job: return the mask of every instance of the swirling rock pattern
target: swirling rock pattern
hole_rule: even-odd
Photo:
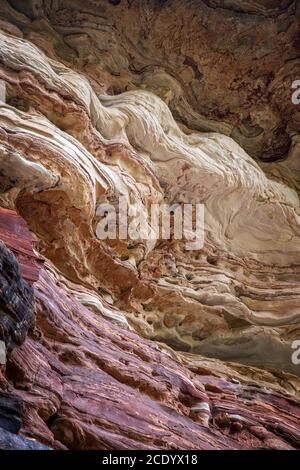
[[[23,402],[21,436],[15,436],[0,428],[0,449],[45,449],[45,445],[51,448],[60,449],[247,449],[253,448],[276,449],[296,449],[300,447],[299,421],[300,380],[295,376],[281,372],[272,373],[251,367],[204,358],[198,355],[176,352],[164,345],[147,340],[103,318],[99,313],[82,306],[74,296],[69,282],[47,261],[40,269],[39,280],[34,284],[36,311],[36,321],[23,344],[11,352],[0,386]],[[12,236],[19,236],[15,231]]]
[[[6,101],[0,102],[0,206],[24,228],[24,219],[35,236],[35,249],[39,256],[31,251],[27,228],[16,235],[15,225],[0,227],[3,241],[17,252],[25,280],[34,283],[37,319],[26,341],[10,355],[6,371],[8,384],[23,398],[26,410],[22,432],[56,448],[233,448],[290,448],[299,446],[298,365],[292,362],[292,341],[300,338],[299,267],[300,263],[299,182],[299,108],[291,102],[291,83],[299,77],[299,3],[295,1],[276,2],[202,1],[31,1],[3,0],[0,6],[0,79],[5,86]],[[128,202],[133,220],[138,212],[148,216],[152,204],[204,203],[205,212],[205,244],[201,250],[187,251],[183,240],[163,240],[159,234],[148,241],[140,230],[135,239],[100,240],[97,236],[98,206],[104,202],[116,206],[120,195]],[[128,407],[128,396],[133,397],[134,409]],[[140,417],[147,408],[149,420]],[[236,361],[229,365],[219,360]],[[251,390],[254,382],[260,391]]]
[[[167,102],[177,120],[191,129],[221,132],[231,136],[252,156],[266,161],[275,160],[287,155],[293,132],[299,132],[299,112],[291,102],[291,83],[299,78],[299,2],[295,0],[277,1],[228,1],[202,0],[186,1],[124,0],[116,2],[84,0],[26,1],[13,0],[5,3],[5,17],[21,28],[29,38],[49,54],[78,70],[84,71],[91,79],[96,89],[114,94],[133,89],[144,88],[155,93]]]

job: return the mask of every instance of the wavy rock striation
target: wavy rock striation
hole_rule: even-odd
[[[300,264],[299,147],[299,108],[291,103],[291,86],[299,71],[298,2],[248,2],[228,1],[170,2],[20,1],[13,0],[0,2],[0,79],[5,88],[6,100],[0,103],[0,239],[16,253],[24,279],[34,286],[36,324],[32,327],[33,309],[23,302],[27,317],[19,344],[9,355],[3,378],[4,386],[20,396],[24,403],[23,433],[55,448],[299,448],[299,365],[292,361],[292,341],[300,339],[300,305],[299,274]],[[185,240],[163,239],[161,232],[148,239],[139,225],[134,237],[101,240],[98,235],[99,207],[103,202],[117,208],[121,195],[130,209],[130,221],[136,222],[141,214],[148,220],[152,204],[204,204],[204,248],[187,251]],[[25,297],[24,282],[13,259],[9,259],[9,284],[16,278]],[[3,334],[3,351],[15,340],[12,332]],[[23,313],[15,304],[8,315],[17,320]],[[7,260],[7,249],[3,246],[0,259]],[[7,326],[7,312],[0,319]],[[9,299],[5,297],[6,310],[10,308]],[[34,236],[32,240],[25,222]]]
[[[29,441],[0,429],[0,448],[40,448],[36,440],[56,449],[230,449],[292,449],[300,446],[299,417],[300,381],[294,376],[280,372],[272,373],[250,367],[221,362],[186,353],[175,352],[164,345],[147,340],[105,319],[101,315],[83,306],[75,299],[67,281],[48,262],[41,267],[39,279],[34,285],[36,320],[24,343],[10,353],[1,386],[22,401],[22,433]],[[27,234],[18,232],[21,238]]]
[[[167,102],[176,119],[189,129],[219,132],[231,136],[253,157],[266,161],[272,161],[286,157],[294,132],[299,132],[299,111],[291,102],[291,83],[299,78],[299,2],[295,0],[278,1],[200,0],[185,1],[125,0],[117,1],[49,0],[3,1],[2,11],[5,19],[12,22],[24,31],[25,35],[49,55],[88,75],[97,91],[106,91],[111,94],[143,88],[155,93]]]

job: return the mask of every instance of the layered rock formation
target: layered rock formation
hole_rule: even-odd
[[[300,383],[297,377],[279,371],[271,373],[259,369],[207,359],[197,355],[172,351],[164,345],[149,341],[111,322],[79,303],[74,297],[74,287],[49,264],[40,265],[39,280],[34,283],[36,306],[36,321],[24,343],[10,353],[1,385],[9,396],[20,397],[22,405],[22,434],[34,441],[25,441],[24,448],[38,448],[36,440],[58,449],[245,449],[250,448],[291,449],[299,447],[299,403]],[[20,238],[20,242],[29,236],[20,218],[11,235]],[[4,439],[4,448],[23,447],[16,436]],[[0,446],[3,445],[3,438],[0,430]]]
[[[298,22],[299,2],[121,1],[3,1],[0,7],[0,74],[6,97],[0,104],[0,238],[6,245],[1,245],[1,293],[5,307],[0,313],[1,339],[3,346],[2,388],[22,400],[22,434],[54,448],[87,449],[168,448],[186,449],[299,448],[299,365],[292,360],[293,341],[300,339],[300,304],[298,276],[300,259],[299,188],[299,108],[291,102],[291,86],[300,71]],[[117,207],[120,195],[130,207],[130,222],[149,217],[153,204],[204,204],[204,248],[187,251],[188,232],[183,239],[163,239],[160,232],[148,239],[139,225],[134,236],[103,240],[98,237],[99,206],[104,203]]]

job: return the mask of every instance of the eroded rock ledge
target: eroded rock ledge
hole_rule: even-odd
[[[8,363],[2,365],[1,388],[22,400],[22,434],[54,448],[86,449],[141,448],[299,448],[299,366],[291,361],[293,340],[300,340],[299,241],[299,108],[291,103],[291,82],[299,77],[298,2],[200,2],[161,2],[51,1],[2,1],[0,7],[0,75],[7,99],[0,103],[0,193],[1,284],[4,308],[0,318],[2,347]],[[99,240],[96,233],[98,204],[106,202],[117,206],[118,196],[125,197],[134,219],[138,211],[148,215],[152,204],[204,203],[205,209],[205,244],[201,250],[187,252],[180,240],[145,240],[141,231],[136,239]]]

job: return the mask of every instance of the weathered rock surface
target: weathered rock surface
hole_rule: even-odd
[[[185,134],[179,129],[166,105],[158,98],[144,91],[129,92],[122,95],[97,97],[86,78],[49,59],[29,42],[1,33],[2,79],[7,83],[7,100],[17,106],[2,104],[0,111],[3,162],[13,158],[2,177],[6,185],[12,177],[15,187],[5,186],[1,203],[7,207],[17,208],[39,240],[38,249],[69,279],[87,289],[77,293],[82,302],[126,325],[123,311],[137,331],[150,338],[162,340],[177,348],[269,367],[281,367],[293,373],[299,373],[290,359],[291,341],[297,338],[300,312],[297,276],[299,261],[299,197],[287,163],[280,163],[272,167],[277,176],[267,177],[263,170],[231,139],[221,134]],[[124,196],[133,214],[140,213],[147,215],[152,203],[205,203],[205,247],[200,251],[187,253],[181,241],[145,240],[140,232],[135,240],[98,240],[96,234],[98,204],[105,202],[116,204],[120,195]],[[30,185],[24,176],[26,165],[30,175],[33,167],[40,169]],[[295,161],[299,145],[295,139],[289,164]]]
[[[1,262],[0,281],[0,338],[5,344],[6,348],[10,348],[16,345],[20,345],[24,340],[27,333],[28,329],[32,324],[34,319],[34,303],[33,292],[26,282],[24,282],[20,274],[19,267],[16,259],[10,250],[0,241],[0,258]],[[1,351],[4,351],[3,346]]]
[[[4,429],[17,435],[21,427],[21,402],[20,398],[9,393],[0,391],[0,428]]]
[[[141,449],[145,448],[182,449],[239,449],[256,448],[287,449],[300,448],[299,417],[300,380],[294,376],[280,372],[272,373],[257,369],[173,351],[162,344],[154,343],[116,325],[80,304],[73,295],[73,286],[47,263],[41,268],[39,279],[34,285],[36,308],[36,322],[23,344],[10,353],[1,387],[20,398],[23,404],[21,433],[56,449]],[[0,444],[6,448],[18,448],[23,445],[23,440],[0,432]],[[15,231],[11,236],[18,237],[18,229],[24,223],[20,220],[20,225],[14,224]],[[24,449],[32,442],[25,441]],[[28,233],[19,231],[27,239]],[[38,448],[34,442],[31,448]]]
[[[21,436],[19,436],[3,429],[0,426],[0,450],[50,450],[48,447],[32,439],[27,439]]]
[[[299,79],[299,2],[183,1],[31,1],[3,0],[0,5],[0,79],[5,86],[6,102],[0,102],[0,238],[16,255],[19,263],[2,243],[0,285],[4,308],[0,318],[5,355],[1,388],[22,398],[24,411],[21,433],[55,448],[85,449],[168,448],[299,448],[299,365],[292,361],[292,341],[300,339],[300,301],[299,108],[291,102],[293,80]],[[184,240],[163,240],[160,233],[148,240],[139,226],[135,237],[100,240],[97,234],[99,204],[109,203],[117,207],[119,195],[129,203],[131,222],[149,216],[151,204],[203,203],[205,210],[204,248],[188,252]],[[33,287],[36,319],[33,324]]]
[[[84,71],[91,79],[97,91],[112,94],[143,88],[155,93],[167,102],[176,119],[191,129],[220,132],[233,137],[249,154],[265,161],[276,160],[285,157],[289,149],[293,133],[299,132],[300,120],[299,109],[291,104],[291,86],[293,81],[299,79],[299,2],[295,0],[278,1],[202,0],[185,1],[125,0],[115,2],[74,0],[40,0],[21,2],[17,0],[2,1],[3,16],[21,29],[27,37],[52,57],[57,58],[76,70]]]

